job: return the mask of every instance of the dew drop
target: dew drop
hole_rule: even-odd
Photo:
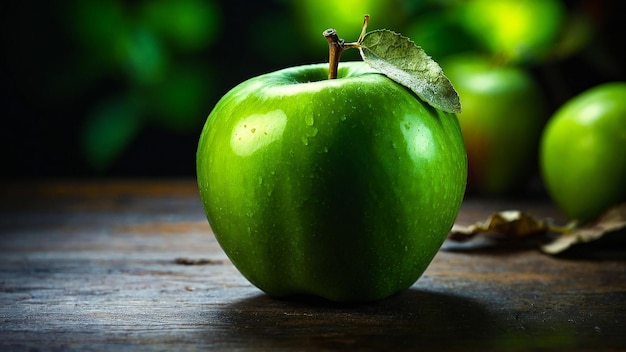
[[[314,117],[311,115],[307,115],[305,118],[305,122],[307,126],[313,126],[315,122]]]

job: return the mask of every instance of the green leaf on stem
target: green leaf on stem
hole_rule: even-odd
[[[461,113],[461,106],[459,97],[448,78],[444,74],[440,66],[421,48],[408,38],[394,32],[385,29],[368,32],[360,43],[359,50],[364,61],[371,67],[400,84],[410,89],[423,100],[434,107],[443,111],[453,113]]]

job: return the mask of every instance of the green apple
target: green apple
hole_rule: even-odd
[[[460,7],[459,23],[479,42],[491,53],[514,62],[535,61],[542,59],[554,44],[561,30],[565,10],[560,0],[470,0],[463,3]]]
[[[583,222],[592,220],[613,205],[626,201],[626,82],[611,82],[594,87],[572,98],[556,111],[547,125],[541,139],[540,158],[540,166],[546,189],[555,201],[570,218]]]
[[[545,120],[545,105],[537,85],[529,74],[519,67],[496,65],[484,58],[472,55],[458,55],[442,61],[441,66],[459,94],[463,109],[458,115],[466,145],[469,165],[468,191],[485,195],[500,196],[522,191],[532,173],[536,171],[536,160],[537,146]]]
[[[335,301],[367,301],[381,299],[409,287],[419,278],[441,246],[455,220],[464,195],[467,173],[467,161],[461,132],[456,116],[432,108],[407,89],[384,76],[374,72],[361,62],[347,62],[340,65],[337,79],[328,80],[328,64],[309,65],[285,69],[253,78],[235,87],[220,100],[208,117],[200,138],[197,153],[197,177],[200,195],[210,224],[220,245],[236,267],[252,283],[271,296],[312,295]]]
[[[354,28],[358,28],[362,21],[353,14],[368,14],[375,18],[377,28],[398,28],[404,19],[404,12],[397,10],[403,6],[399,0],[344,0],[340,1],[332,0],[299,0],[291,2],[292,8],[299,32],[308,43],[309,50],[314,53],[324,53],[327,48],[326,42],[319,40],[321,33],[320,28],[333,28],[339,33],[350,33]],[[345,38],[349,41],[358,39],[354,38]],[[355,50],[354,55],[357,55]]]

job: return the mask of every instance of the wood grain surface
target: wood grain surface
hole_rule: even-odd
[[[626,350],[626,251],[621,248],[604,248],[592,254],[553,258],[538,251],[534,240],[518,242],[479,239],[464,243],[446,243],[423,276],[409,289],[381,302],[345,306],[306,298],[276,299],[268,297],[252,286],[238,273],[218,246],[204,215],[194,180],[115,180],[111,181],[62,181],[5,183],[0,192],[0,350],[41,351],[57,350],[174,351],[201,350],[283,350],[287,351],[336,350]],[[506,201],[466,199],[457,222],[466,224],[485,219],[491,211],[522,208],[537,216],[563,219],[547,200]]]

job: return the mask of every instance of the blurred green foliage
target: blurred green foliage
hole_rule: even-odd
[[[194,62],[189,57],[214,43],[220,28],[220,16],[218,7],[212,1],[194,0],[157,0],[129,3],[117,0],[96,0],[92,1],[76,1],[71,5],[68,18],[75,41],[79,45],[81,62],[89,69],[106,74],[118,73],[125,84],[115,98],[106,98],[85,117],[81,146],[90,165],[98,170],[107,170],[139,131],[145,120],[151,120],[175,131],[189,130],[197,127],[207,102],[206,95],[211,92],[210,66]]]
[[[1,5],[4,53],[2,75],[6,82],[3,97],[9,118],[8,127],[2,130],[7,176],[142,175],[146,176],[191,175],[195,169],[195,146],[204,121],[213,106],[226,91],[247,78],[284,67],[327,61],[327,48],[321,32],[330,27],[336,28],[340,36],[351,42],[358,37],[364,12],[371,14],[370,29],[388,28],[408,36],[437,60],[462,52],[474,51],[503,63],[523,66],[539,77],[554,107],[591,85],[609,80],[624,80],[624,46],[619,34],[624,28],[624,2],[617,0],[381,0],[338,1],[324,0],[133,0],[75,0],[59,2],[25,1]],[[342,60],[359,60],[358,53],[354,50],[345,53]]]

